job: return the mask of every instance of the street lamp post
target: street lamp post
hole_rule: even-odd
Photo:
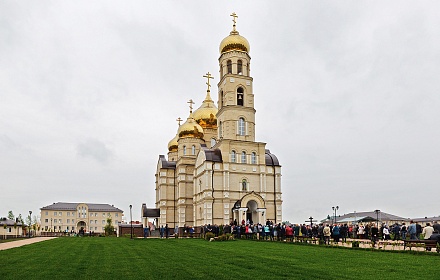
[[[339,206],[333,206],[332,208],[334,212],[334,221],[335,225],[336,223],[337,217],[336,219],[337,215],[336,217],[337,210],[339,209]]]
[[[376,214],[376,218],[377,216],[376,223],[377,228],[379,228],[378,225],[378,218],[380,211],[381,210],[377,209],[374,211]]]
[[[32,219],[31,214],[32,216],[32,211],[29,211],[29,239],[31,236],[31,229]]]
[[[130,233],[131,239],[133,238],[133,234],[132,219],[132,205],[129,205],[130,211]]]

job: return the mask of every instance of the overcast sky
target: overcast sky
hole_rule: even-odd
[[[204,74],[210,70],[218,83],[219,44],[231,29],[231,12],[238,13],[237,30],[250,41],[256,112],[256,140],[263,142],[278,157],[282,166],[283,220],[302,223],[310,216],[320,219],[332,214],[331,206],[340,206],[339,214],[379,209],[385,212],[405,217],[439,216],[440,173],[440,1],[117,1],[3,1],[0,6],[0,216],[6,216],[8,211],[25,214],[56,202],[110,203],[128,213],[128,205],[133,204],[133,219],[139,219],[142,202],[154,208],[155,198],[155,171],[159,154],[167,154],[167,144],[177,133],[176,117],[187,119],[188,113],[187,100],[193,99],[199,107],[206,93]]]

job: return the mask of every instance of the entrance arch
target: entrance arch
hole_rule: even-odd
[[[84,231],[88,230],[86,228],[86,225],[87,227],[86,222],[82,221],[79,221],[77,224],[77,229],[78,233],[81,229],[81,227]]]
[[[238,221],[245,220],[251,222],[255,223],[265,224],[266,218],[266,210],[265,201],[258,193],[252,192],[243,196],[242,199],[237,201],[234,205],[233,210],[234,218]]]
[[[258,221],[258,212],[257,214],[258,205],[256,201],[254,200],[249,200],[247,204],[246,205],[247,210],[246,213],[246,222],[250,221],[249,222],[250,224],[254,224],[253,223]]]

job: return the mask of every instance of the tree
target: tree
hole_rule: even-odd
[[[112,218],[109,216],[107,219],[107,223],[104,229],[105,231],[106,236],[111,235],[113,234],[115,229],[112,223]]]
[[[11,209],[8,213],[8,219],[13,220],[15,219],[15,217],[12,210]]]
[[[23,226],[24,222],[21,214],[19,214],[18,219],[17,217],[19,224],[20,222]]]

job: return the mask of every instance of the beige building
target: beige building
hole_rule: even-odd
[[[233,28],[229,35],[220,42],[218,97],[217,107],[211,98],[210,81],[213,78],[209,72],[205,76],[208,86],[205,98],[196,111],[192,110],[193,101],[189,100],[190,108],[189,116],[184,124],[179,125],[176,136],[169,142],[167,157],[160,154],[156,172],[156,206],[160,211],[159,226],[167,224],[171,227],[188,225],[197,226],[208,224],[226,224],[235,220],[239,223],[243,220],[255,223],[265,223],[267,219],[277,223],[282,222],[281,175],[281,167],[276,156],[266,149],[266,143],[255,141],[255,115],[253,87],[253,79],[250,74],[250,45],[246,38],[242,37],[236,29],[236,17],[233,13]]]
[[[22,236],[23,232],[22,223],[17,221],[18,220],[12,220],[5,218],[0,218],[0,239],[6,239],[15,237]]]
[[[106,204],[78,203],[74,203],[58,202],[48,206],[42,207],[40,215],[41,219],[41,231],[46,232],[78,232],[82,227],[86,232],[91,231],[98,233],[104,233],[104,228],[107,223],[107,219],[109,216],[112,220],[113,226],[117,229],[118,222],[122,222],[123,211],[117,208],[112,205]]]

